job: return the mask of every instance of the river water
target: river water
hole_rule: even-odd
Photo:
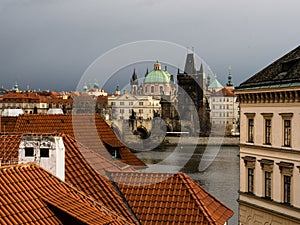
[[[187,174],[195,181],[226,205],[234,211],[234,215],[229,221],[230,225],[238,225],[238,202],[237,204],[239,185],[239,146],[209,146],[209,148],[203,145],[191,146],[187,145],[179,146],[172,146],[164,146],[148,151],[138,152],[135,154],[149,166],[148,171],[163,172],[183,172]]]

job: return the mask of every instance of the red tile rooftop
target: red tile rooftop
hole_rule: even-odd
[[[134,224],[208,224],[223,225],[232,216],[233,212],[201,187],[186,175],[182,173],[171,174],[167,173],[150,173],[132,172],[132,168],[121,164],[117,164],[102,157],[93,151],[88,149],[82,145],[70,135],[62,134],[56,134],[54,135],[62,137],[65,148],[65,182],[83,193],[87,198],[91,198],[98,204],[104,207],[114,215],[116,214]],[[84,216],[78,215],[70,209],[65,208],[74,201],[68,195],[64,196],[58,194],[49,194],[47,196],[40,197],[42,202],[52,210],[51,212],[57,211],[62,212],[68,210],[68,216],[85,220]],[[17,158],[18,150],[18,145],[22,139],[22,137],[41,136],[41,134],[31,134],[27,135],[0,135],[0,155],[6,154]],[[23,190],[22,183],[15,183],[13,187],[17,190]],[[7,198],[5,189],[0,187],[0,197]],[[83,203],[79,202],[77,206],[85,211]],[[11,144],[5,146],[3,141],[9,141]],[[5,182],[11,182],[9,176]],[[33,175],[29,179],[36,179]],[[0,186],[5,187],[4,182]],[[105,172],[107,175],[101,174]],[[27,175],[19,175],[23,177]]]
[[[9,133],[14,132],[16,122],[17,122],[18,117],[1,117],[1,133]]]
[[[33,162],[28,164],[22,164],[4,167],[0,167],[0,224],[87,224],[131,224],[126,219],[110,210],[104,206],[54,176]]]
[[[88,196],[93,198],[111,210],[115,211],[133,223],[132,214],[128,210],[126,205],[118,194],[114,189],[112,184],[106,176],[105,173],[106,170],[119,171],[134,171],[133,167],[119,163],[115,164],[113,160],[108,160],[94,152],[87,149],[72,137],[73,136],[62,134],[44,134],[44,136],[51,136],[53,135],[62,137],[65,148],[65,181],[84,193]],[[7,157],[0,159],[4,163],[9,163],[3,159],[6,159],[13,162],[18,162],[18,152],[20,143],[23,137],[34,136],[41,136],[36,134],[27,134],[22,135],[0,135],[0,156],[3,155]],[[11,144],[6,143],[8,140]]]
[[[110,148],[118,150],[122,162],[133,166],[142,167],[146,167],[146,164],[136,157],[116,136],[113,131],[103,119],[98,115],[90,114],[92,115],[22,115],[15,119],[15,117],[1,117],[1,132],[32,133],[38,134],[43,133],[51,133],[55,132],[68,134],[74,137],[82,143],[83,145],[109,159],[111,158],[111,154],[108,152]]]
[[[115,188],[121,192],[128,204],[142,224],[207,224],[224,225],[229,219],[233,215],[233,211],[224,205],[186,175],[182,173],[171,174],[165,173],[153,173],[119,172],[114,172],[110,174],[112,180],[115,184]]]

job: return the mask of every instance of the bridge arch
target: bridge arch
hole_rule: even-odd
[[[139,134],[140,138],[145,139],[149,137],[150,135],[150,133],[147,129],[147,128],[141,125],[142,126],[137,127],[136,132],[138,136]]]

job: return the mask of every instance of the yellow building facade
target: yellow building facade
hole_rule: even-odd
[[[239,203],[239,225],[293,225],[300,224],[300,113],[300,46],[299,46],[271,64],[240,85],[236,90],[240,105],[240,178]]]

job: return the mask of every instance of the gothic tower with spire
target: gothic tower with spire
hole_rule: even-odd
[[[138,93],[138,84],[139,86],[138,81],[138,79],[137,74],[135,68],[134,69],[132,76],[130,80],[131,89],[130,93],[134,95],[137,95]]]
[[[199,70],[197,70],[195,57],[194,53],[188,53],[187,56],[184,71],[182,72],[179,71],[177,75],[178,87],[178,108],[180,116],[180,121],[190,121],[190,128],[187,127],[191,133],[198,134],[205,136],[209,135],[210,131],[210,116],[208,103],[206,97],[206,84],[205,73],[204,68],[202,63]],[[195,123],[199,120],[199,124]]]

